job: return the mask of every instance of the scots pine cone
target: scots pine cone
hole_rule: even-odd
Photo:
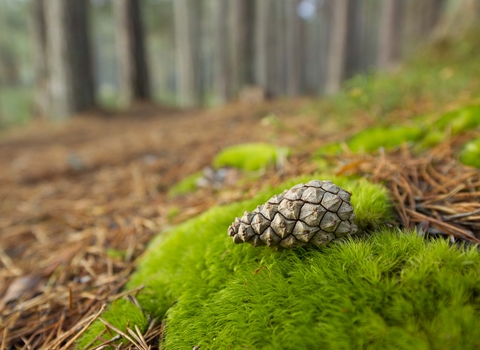
[[[325,245],[332,240],[356,233],[358,228],[354,223],[355,214],[350,199],[351,194],[329,181],[313,180],[305,184],[297,185],[279,195],[275,195],[264,204],[259,206],[252,212],[245,212],[242,218],[237,218],[228,229],[228,233],[235,243],[249,243],[255,246],[266,245],[272,247],[293,248],[297,246],[320,246]]]

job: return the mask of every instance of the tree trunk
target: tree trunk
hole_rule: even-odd
[[[149,81],[144,42],[144,35],[142,25],[140,4],[138,0],[113,0],[116,28],[117,59],[119,64],[119,77],[120,99],[122,105],[130,105],[135,99],[148,99],[150,95]]]
[[[213,84],[214,100],[216,105],[223,105],[228,101],[231,95],[231,84],[229,64],[229,36],[227,24],[228,15],[228,2],[224,0],[214,0],[213,9],[213,17],[214,21],[213,32]]]
[[[349,0],[335,0],[330,3],[332,7],[332,19],[331,32],[328,55],[329,55],[327,64],[328,68],[328,73],[325,90],[326,94],[333,94],[339,91],[345,75],[346,57],[346,51],[348,27],[348,6]]]
[[[174,0],[176,55],[177,71],[177,92],[179,105],[183,107],[198,107],[201,103],[201,97],[202,93],[201,88],[201,77],[200,52],[201,48],[200,44],[201,30],[201,14],[202,0]]]
[[[276,48],[275,35],[276,28],[274,27],[275,17],[275,0],[262,0],[257,2],[255,22],[256,33],[255,44],[255,55],[256,59],[255,80],[257,85],[264,89],[264,90],[267,95],[271,95],[274,91],[275,87],[274,88],[275,60],[276,62],[275,52]]]
[[[255,49],[254,44],[255,8],[255,4],[254,0],[232,0],[230,8],[230,29],[231,33],[230,40],[230,66],[231,68],[230,77],[232,85],[232,95],[237,96],[240,90],[246,85],[253,85],[255,81],[254,72],[254,55]]]
[[[87,10],[87,2],[75,0],[45,0],[45,17],[47,25],[46,38],[47,36],[48,64],[50,76],[50,116],[56,120],[63,120],[75,113],[86,109],[94,105],[94,88],[91,64],[90,47],[88,37]]]
[[[275,0],[272,9],[273,15],[272,22],[268,29],[273,31],[270,35],[273,39],[273,52],[271,52],[269,59],[270,64],[267,66],[270,68],[269,89],[273,96],[277,96],[286,95],[286,33],[281,30],[285,28],[286,24],[286,16],[285,5],[287,0]]]
[[[286,69],[287,73],[286,80],[286,90],[288,95],[295,96],[300,94],[301,70],[300,59],[301,61],[301,40],[300,36],[301,20],[297,13],[298,0],[287,0],[286,5]]]
[[[35,80],[34,87],[34,114],[38,116],[47,116],[49,108],[48,102],[49,98],[48,93],[48,67],[47,54],[46,29],[44,11],[44,0],[37,0],[30,3],[29,30],[31,47],[33,59]]]
[[[394,62],[399,58],[399,49],[401,17],[402,9],[402,0],[384,0],[382,4],[381,13],[379,35],[379,46],[377,52],[377,66],[381,69],[389,69]]]
[[[420,1],[416,0],[406,0],[404,6],[404,15],[402,19],[404,30],[402,40],[402,55],[410,55],[418,48],[425,44],[425,39],[431,36],[433,29],[438,21],[442,6],[445,0],[424,0]]]
[[[348,13],[349,22],[348,20],[346,51],[345,54],[345,71],[342,80],[354,76],[362,71],[365,60],[365,51],[366,41],[368,40],[367,29],[368,24],[366,20],[366,16],[368,9],[368,0],[349,0]]]

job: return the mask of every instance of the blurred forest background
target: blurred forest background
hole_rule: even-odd
[[[137,100],[149,100],[165,105],[193,108],[221,105],[232,100],[254,100],[284,96],[333,94],[339,90],[342,82],[361,73],[394,69],[397,63],[430,41],[460,34],[480,17],[480,1],[473,0],[173,0],[0,0],[0,127],[27,121],[37,115],[58,121],[95,106],[110,108],[127,108]]]

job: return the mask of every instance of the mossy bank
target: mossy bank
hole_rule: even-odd
[[[135,325],[145,326],[146,315],[164,318],[166,326],[163,342],[164,349],[189,349],[198,345],[201,349],[248,348],[252,349],[319,348],[343,349],[358,348],[397,348],[405,349],[452,348],[472,349],[480,345],[480,336],[474,332],[479,326],[480,257],[474,249],[458,249],[443,241],[425,241],[413,233],[382,227],[390,214],[386,189],[363,180],[351,180],[344,178],[329,178],[352,193],[352,202],[356,208],[357,222],[363,229],[368,228],[375,233],[318,249],[274,251],[266,247],[256,248],[249,245],[234,245],[226,233],[226,227],[245,210],[251,210],[275,193],[312,178],[301,178],[285,183],[282,187],[267,190],[250,200],[212,209],[158,236],[151,244],[128,288],[146,286],[137,297],[145,314],[144,320],[138,319],[138,307],[129,302],[122,302],[121,308],[112,307],[101,317],[122,330]],[[80,349],[104,329],[104,324],[96,322],[77,345]],[[135,316],[126,321],[131,311]]]

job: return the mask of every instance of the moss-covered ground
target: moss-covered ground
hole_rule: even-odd
[[[352,202],[356,209],[358,225],[376,231],[361,238],[355,238],[323,248],[306,250],[274,251],[268,248],[258,249],[248,245],[234,245],[224,229],[245,210],[250,210],[281,190],[309,178],[293,179],[281,187],[267,190],[250,200],[212,209],[159,236],[151,244],[128,287],[134,288],[144,284],[145,288],[137,297],[145,313],[151,316],[165,318],[166,325],[163,345],[165,349],[189,349],[197,345],[203,349],[244,348],[257,349],[316,348],[339,349],[363,348],[382,349],[388,348],[405,349],[454,348],[473,349],[480,345],[480,336],[474,331],[479,325],[480,257],[474,248],[465,249],[453,247],[443,240],[426,241],[413,232],[401,232],[383,227],[390,214],[386,189],[363,180],[332,178],[336,183],[353,192]],[[121,306],[115,305],[101,317],[120,329],[134,325],[145,326],[145,319],[139,318],[139,309],[134,303],[124,302]],[[106,327],[97,321],[78,345],[85,345]]]
[[[147,286],[137,297],[147,314],[162,318],[168,311],[168,316],[175,309],[170,307],[175,303],[175,308],[185,303],[184,308],[199,311],[209,305],[203,303],[216,293],[220,292],[238,278],[237,272],[252,264],[256,264],[264,259],[274,261],[277,253],[267,249],[256,249],[249,245],[235,246],[227,235],[226,229],[236,216],[241,216],[245,210],[252,210],[259,204],[263,203],[274,194],[281,192],[297,183],[310,181],[311,177],[305,177],[290,180],[279,187],[266,190],[249,200],[220,207],[216,207],[195,218],[190,220],[159,236],[151,244],[129,286],[133,288],[142,285]],[[354,193],[351,203],[355,206],[357,217],[356,222],[360,227],[365,229],[377,227],[390,217],[391,213],[385,188],[360,179],[355,180],[328,176],[338,185]],[[125,329],[126,325],[124,308],[120,314],[113,307],[103,317],[119,329]],[[80,348],[89,342],[105,328],[102,322],[97,321],[79,343]],[[129,307],[138,314],[138,307],[132,303]],[[269,282],[265,279],[263,288],[268,288]],[[279,253],[279,257],[291,253]],[[316,250],[316,254],[322,254],[320,250]],[[179,318],[187,321],[184,315]],[[285,280],[286,285],[291,283]],[[203,304],[202,309],[197,307]]]
[[[224,228],[245,209],[250,210],[258,203],[265,201],[270,195],[303,179],[295,180],[279,188],[269,190],[248,201],[214,208],[158,237],[151,244],[130,284],[130,288],[146,286],[137,297],[147,315],[166,318],[163,349],[189,349],[197,345],[202,349],[246,348],[253,349],[308,349],[315,348],[338,349],[366,348],[377,349],[431,349],[450,348],[473,349],[480,346],[480,335],[476,330],[480,325],[479,293],[480,289],[480,256],[475,248],[453,247],[445,240],[426,241],[415,233],[386,228],[380,225],[389,215],[386,192],[382,187],[365,181],[340,178],[333,181],[358,194],[351,199],[357,209],[358,223],[363,227],[376,228],[375,233],[317,249],[304,250],[274,251],[268,248],[258,249],[248,245],[233,245]],[[139,309],[134,303],[124,302],[121,306],[115,305],[102,317],[121,330],[133,324],[144,326],[146,320],[138,317]],[[97,321],[79,345],[83,345],[106,327]]]

